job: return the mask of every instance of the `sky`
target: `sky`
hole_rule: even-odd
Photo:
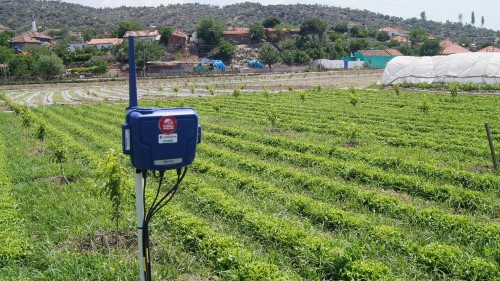
[[[427,20],[433,20],[439,22],[446,22],[447,19],[451,22],[458,22],[459,14],[462,14],[462,23],[471,23],[471,15],[474,11],[475,19],[475,26],[481,27],[481,16],[485,19],[484,27],[496,30],[500,30],[500,0],[494,0],[401,0],[298,0],[232,0],[226,1],[212,0],[143,0],[139,1],[131,0],[62,0],[65,2],[81,4],[85,6],[98,7],[141,6],[155,6],[182,3],[192,3],[197,2],[201,4],[219,5],[219,6],[232,4],[242,2],[258,2],[264,5],[291,4],[319,4],[347,8],[366,10],[392,16],[398,16],[406,19],[414,17],[419,18],[422,11],[425,11]]]

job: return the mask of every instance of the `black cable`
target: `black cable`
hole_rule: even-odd
[[[146,217],[146,222],[149,222],[152,217],[158,210],[162,208],[172,199],[175,194],[177,190],[179,185],[183,179],[187,171],[187,167],[185,167],[183,172],[181,175],[181,169],[177,169],[177,172],[178,176],[177,181],[171,189],[153,206],[151,206]]]
[[[162,201],[160,200],[157,205],[158,207],[154,210],[149,219],[155,214],[157,213],[157,211],[164,207],[173,197],[178,189],[179,184],[180,184],[184,177],[187,171],[187,167],[185,167],[184,170],[181,175],[181,169],[177,169],[177,172],[178,178],[176,183],[171,190],[171,192],[172,192],[170,196],[166,201],[162,203]],[[167,196],[165,196],[161,199],[166,199]]]
[[[164,177],[165,171],[159,171],[159,183],[157,191],[153,202],[148,210],[146,215],[145,193],[146,187],[147,171],[142,170],[142,175],[144,180],[143,191],[143,210],[145,215],[143,219],[142,232],[143,261],[139,261],[144,263],[145,277],[145,281],[151,281],[151,263],[150,254],[149,231],[149,222],[153,216],[171,200],[175,194],[187,171],[187,167],[185,167],[183,172],[181,168],[177,169],[177,180],[173,187],[159,200],[158,199],[159,194]],[[156,176],[154,170],[153,172],[153,176]]]

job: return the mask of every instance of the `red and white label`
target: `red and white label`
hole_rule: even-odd
[[[161,132],[165,134],[171,134],[176,131],[177,127],[177,122],[175,117],[173,116],[162,116],[159,121],[158,125]]]

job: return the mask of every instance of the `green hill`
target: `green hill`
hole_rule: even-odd
[[[435,37],[457,39],[463,36],[474,38],[479,46],[485,43],[495,43],[500,35],[499,31],[451,22],[442,23],[414,18],[408,19],[384,15],[368,11],[319,5],[306,5],[302,4],[290,5],[272,5],[264,6],[258,3],[242,3],[221,7],[217,6],[193,4],[177,4],[155,7],[139,7],[95,8],[55,1],[35,1],[31,0],[11,1],[2,0],[0,11],[0,24],[7,26],[15,30],[20,31],[29,29],[31,25],[31,16],[35,15],[38,25],[43,29],[63,28],[73,31],[95,30],[101,32],[109,32],[117,28],[120,21],[133,19],[142,23],[146,26],[170,25],[188,32],[193,31],[197,22],[203,17],[212,16],[223,21],[229,26],[247,26],[252,23],[261,21],[267,17],[274,16],[281,18],[283,22],[298,25],[308,18],[313,17],[318,17],[326,21],[332,26],[342,23],[363,26],[370,28],[379,28],[389,26],[410,30],[414,28],[423,28]]]

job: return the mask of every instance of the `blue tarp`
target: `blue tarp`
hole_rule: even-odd
[[[214,68],[218,69],[219,70],[225,70],[225,65],[222,61],[218,60],[204,59],[199,63],[213,63]]]
[[[250,60],[248,63],[248,67],[255,68],[264,68],[264,64],[261,61],[257,60]]]

